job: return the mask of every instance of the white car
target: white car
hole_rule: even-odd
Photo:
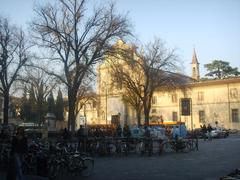
[[[213,129],[210,134],[211,137],[214,138],[225,138],[229,135],[228,131],[224,130],[225,129],[215,128],[217,129]]]
[[[213,130],[210,132],[210,136],[213,138],[216,138],[218,135],[218,130]]]

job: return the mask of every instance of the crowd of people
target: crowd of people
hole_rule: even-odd
[[[209,123],[207,126],[204,124],[200,126],[202,133],[202,135],[205,141],[206,139],[211,140],[212,140],[211,133],[211,132],[213,129],[211,125]]]

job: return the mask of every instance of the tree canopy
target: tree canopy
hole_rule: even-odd
[[[220,60],[213,60],[211,63],[207,64],[204,65],[208,72],[205,76],[211,77],[219,79],[235,76],[239,76],[240,74],[237,67],[234,68],[230,66],[229,62],[224,61]]]
[[[56,120],[58,120],[63,121],[64,119],[64,102],[61,90],[59,88],[58,92],[55,106],[55,110]]]
[[[19,72],[29,59],[29,51],[30,45],[29,47],[28,42],[24,33],[21,29],[11,25],[8,19],[0,17],[0,92],[3,94],[4,98],[4,124],[8,124],[9,98],[9,94],[12,87],[13,83],[17,81],[19,76]]]
[[[156,38],[154,41],[149,43],[142,47],[136,44],[132,46],[132,48],[113,51],[113,56],[116,56],[117,53],[121,55],[124,63],[114,60],[110,61],[111,66],[112,70],[112,75],[115,81],[118,85],[123,87],[124,91],[123,99],[128,103],[133,106],[136,111],[137,116],[139,125],[140,121],[140,115],[142,108],[144,113],[145,123],[149,125],[149,117],[150,111],[152,104],[152,99],[154,91],[159,88],[173,87],[181,81],[176,82],[176,77],[172,75],[169,71],[174,72],[178,69],[178,62],[179,62],[174,49],[168,49],[165,45],[161,40]]]
[[[119,38],[122,38],[130,33],[129,24],[126,17],[116,13],[116,11],[113,4],[108,4],[107,6],[96,8],[90,13],[89,8],[87,11],[87,0],[58,0],[56,4],[49,4],[36,8],[36,16],[32,23],[32,27],[35,41],[36,44],[50,52],[45,58],[48,62],[49,70],[45,69],[46,72],[56,77],[67,87],[68,95],[69,114],[68,119],[68,128],[75,132],[76,111],[78,90],[81,86],[86,75],[93,71],[93,66],[100,61],[112,42]],[[58,64],[58,70],[54,67]]]

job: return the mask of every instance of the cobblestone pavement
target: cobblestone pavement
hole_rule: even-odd
[[[207,141],[199,140],[199,151],[187,153],[176,153],[161,155],[163,156],[154,155],[150,157],[144,156],[131,155],[127,157],[124,156],[120,157],[94,157],[95,161],[94,173],[89,177],[86,178],[70,176],[61,178],[61,180],[77,180],[81,179],[94,180],[99,180],[103,179],[112,180],[157,180],[218,180],[222,176],[226,175],[235,169],[240,167],[240,135],[230,135],[230,137],[223,139],[214,139],[211,141]],[[2,180],[1,175],[0,178]]]

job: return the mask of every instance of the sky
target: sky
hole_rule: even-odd
[[[144,43],[151,41],[156,37],[160,38],[165,42],[167,47],[172,48],[176,48],[176,52],[185,67],[183,70],[187,75],[191,75],[191,61],[193,52],[193,48],[195,48],[198,60],[200,64],[200,72],[202,78],[206,73],[204,65],[216,59],[229,62],[232,67],[238,67],[240,71],[240,0],[115,0],[117,11],[121,13],[128,13],[128,16],[134,28],[134,32],[137,38]],[[36,0],[0,0],[0,15],[9,17],[12,22],[21,26],[26,27],[26,23],[30,21],[34,15],[33,8]],[[92,1],[104,3],[108,0],[94,0]],[[42,2],[47,0],[38,0]]]

